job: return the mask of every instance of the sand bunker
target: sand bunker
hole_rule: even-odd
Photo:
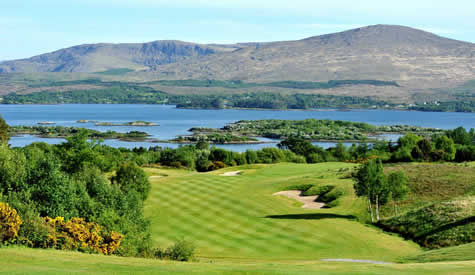
[[[241,175],[241,171],[240,170],[238,171],[233,171],[224,173],[219,176],[237,176]]]
[[[272,194],[275,195],[279,195],[294,199],[305,204],[301,207],[303,208],[310,209],[319,209],[323,207],[324,203],[317,202],[314,200],[316,200],[318,196],[302,196],[302,191],[296,190],[291,190],[287,191],[282,191]]]

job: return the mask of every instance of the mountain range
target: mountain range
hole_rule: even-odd
[[[24,59],[0,62],[0,73],[19,72],[25,73],[50,72],[95,73],[120,69],[123,73],[120,78],[125,79],[138,79],[146,81],[168,79],[196,79],[239,80],[257,82],[263,82],[287,80],[301,81],[356,80],[371,79],[397,82],[404,90],[420,90],[455,86],[469,80],[475,79],[475,44],[441,37],[431,33],[409,27],[392,25],[374,25],[341,32],[311,37],[299,40],[260,43],[256,42],[224,45],[220,44],[201,44],[169,40],[144,43],[111,44],[105,43],[80,45]]]

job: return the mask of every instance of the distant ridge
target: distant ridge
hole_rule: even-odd
[[[415,89],[438,87],[475,79],[475,44],[441,37],[431,33],[408,27],[392,25],[374,25],[341,32],[316,36],[294,41],[271,42],[261,43],[254,42],[229,45],[203,44],[169,40],[144,43],[110,44],[105,43],[80,45],[20,60],[7,61],[0,63],[0,72],[99,72],[114,69],[127,69],[128,75],[140,74],[142,79],[235,79],[261,82],[287,80],[312,81],[325,81],[339,79],[371,79],[396,81],[404,86]]]

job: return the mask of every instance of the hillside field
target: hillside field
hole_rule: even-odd
[[[145,168],[153,187],[145,206],[146,216],[151,219],[154,247],[166,247],[181,238],[194,242],[196,246],[196,261],[187,263],[148,259],[95,255],[74,252],[10,247],[0,249],[0,273],[17,274],[29,273],[46,274],[56,273],[117,274],[143,273],[164,274],[174,273],[189,274],[346,274],[366,274],[370,273],[385,274],[398,274],[402,272],[413,274],[470,274],[475,268],[475,258],[473,254],[473,243],[439,250],[425,251],[412,242],[363,223],[367,219],[366,204],[353,194],[352,179],[348,176],[355,165],[353,163],[298,164],[284,163],[268,165],[250,165],[227,168],[206,173],[157,166]],[[296,184],[311,184],[334,185],[340,190],[344,190],[344,195],[335,208],[303,209],[298,201],[273,194]],[[334,258],[357,259],[389,262],[393,264],[380,265],[368,263],[326,262],[321,260]]]

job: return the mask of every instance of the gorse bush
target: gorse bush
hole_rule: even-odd
[[[109,232],[105,231],[101,226],[93,222],[87,222],[82,218],[74,218],[65,222],[63,217],[58,217],[54,218],[46,217],[45,222],[49,231],[48,239],[46,245],[48,247],[59,249],[76,250],[89,250],[107,255],[112,254],[115,250],[119,248],[123,235],[113,231]]]
[[[8,203],[4,203],[0,202],[0,242],[9,241],[14,239],[18,237],[18,234],[22,221],[16,210],[11,208]]]

